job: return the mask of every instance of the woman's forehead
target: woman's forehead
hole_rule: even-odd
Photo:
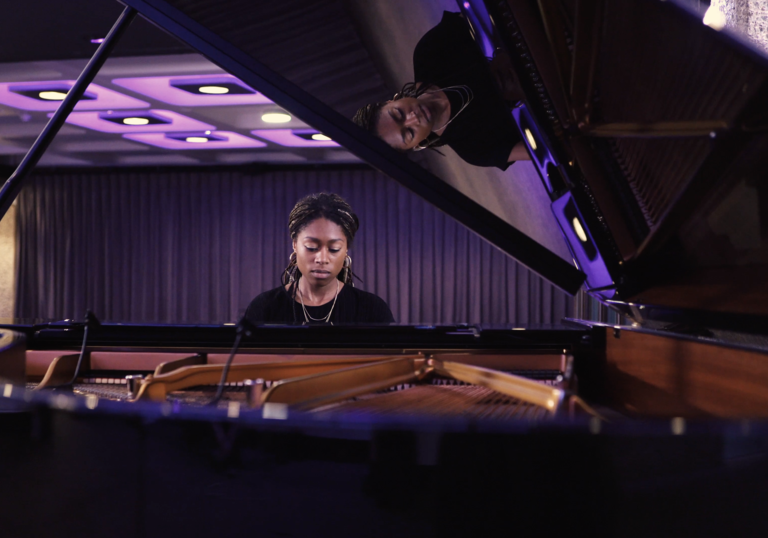
[[[344,231],[341,226],[334,222],[324,218],[318,218],[307,224],[298,234],[297,239],[306,238],[310,238],[328,242],[335,241],[342,241],[346,242],[346,237]]]

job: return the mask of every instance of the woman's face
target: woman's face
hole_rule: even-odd
[[[297,256],[297,266],[302,275],[310,285],[321,286],[333,282],[342,269],[347,252],[347,240],[342,228],[338,224],[323,218],[313,221],[300,231],[292,245]]]
[[[395,101],[389,101],[382,107],[377,124],[377,135],[394,149],[409,150],[415,147],[433,131],[435,113],[428,100],[406,97]]]

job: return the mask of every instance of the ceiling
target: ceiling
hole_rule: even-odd
[[[164,83],[206,75],[225,75],[223,70],[140,17],[135,20],[90,87],[91,93],[116,92],[130,102],[122,103],[99,96],[92,102],[81,101],[41,160],[39,166],[162,166],[260,163],[303,164],[360,162],[358,158],[332,142],[312,140],[313,129],[294,116],[285,124],[265,123],[263,114],[284,111],[258,94],[249,96],[253,102],[243,102],[242,95],[187,95],[196,99],[173,101],[185,91],[150,93],[130,82],[139,77],[172,77]],[[90,41],[104,36],[122,11],[121,4],[107,0],[72,0],[63,3],[46,0],[30,0],[1,8],[0,34],[0,164],[13,167],[19,163],[47,122],[52,111],[30,108],[55,108],[56,103],[42,101],[36,93],[19,95],[24,83],[74,81],[98,46]],[[316,10],[293,10],[291,20],[258,20],[263,25],[251,41],[260,52],[260,60],[291,80],[308,73],[326,84],[315,88],[314,95],[332,105],[346,115],[375,95],[381,95],[384,85],[363,49],[352,20],[338,0],[326,0],[311,3]],[[324,23],[345,31],[326,32],[316,37],[314,44],[320,52],[309,58],[295,34],[287,44],[285,34],[301,30],[302,20],[322,29]],[[111,111],[113,115],[135,117],[152,116],[164,125],[122,125],[104,117]],[[345,51],[331,50],[323,40],[333,40],[337,50],[340,38],[355,61],[343,59]],[[197,140],[207,132],[213,139],[206,142],[187,142],[190,134]],[[313,81],[293,80],[309,91]],[[186,136],[165,135],[165,127]],[[365,80],[365,88],[348,80]],[[37,93],[45,88],[33,85]],[[326,77],[316,76],[319,69]]]

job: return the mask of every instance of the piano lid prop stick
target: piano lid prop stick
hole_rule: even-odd
[[[35,166],[59,131],[66,119],[86,90],[137,13],[132,7],[126,7],[117,20],[110,31],[63,100],[15,171],[0,189],[0,220],[4,216],[18,195],[26,178]]]

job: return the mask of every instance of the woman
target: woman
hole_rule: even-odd
[[[407,84],[391,101],[367,105],[359,110],[353,119],[358,125],[380,137],[392,147],[404,151],[449,146],[465,161],[478,166],[494,166],[504,170],[514,161],[530,158],[496,83],[501,83],[507,99],[515,100],[515,92],[501,81],[497,81],[489,68],[488,61],[481,53],[471,34],[467,23],[459,13],[444,12],[441,22],[421,38],[414,51],[414,75],[416,82]]]
[[[351,266],[352,260],[348,253],[359,226],[359,220],[347,202],[337,195],[322,193],[308,196],[298,201],[289,216],[289,231],[293,246],[293,252],[281,279],[282,285],[259,295],[251,302],[246,311],[246,318],[253,323],[387,323],[395,321],[386,301],[373,294],[354,288]]]

